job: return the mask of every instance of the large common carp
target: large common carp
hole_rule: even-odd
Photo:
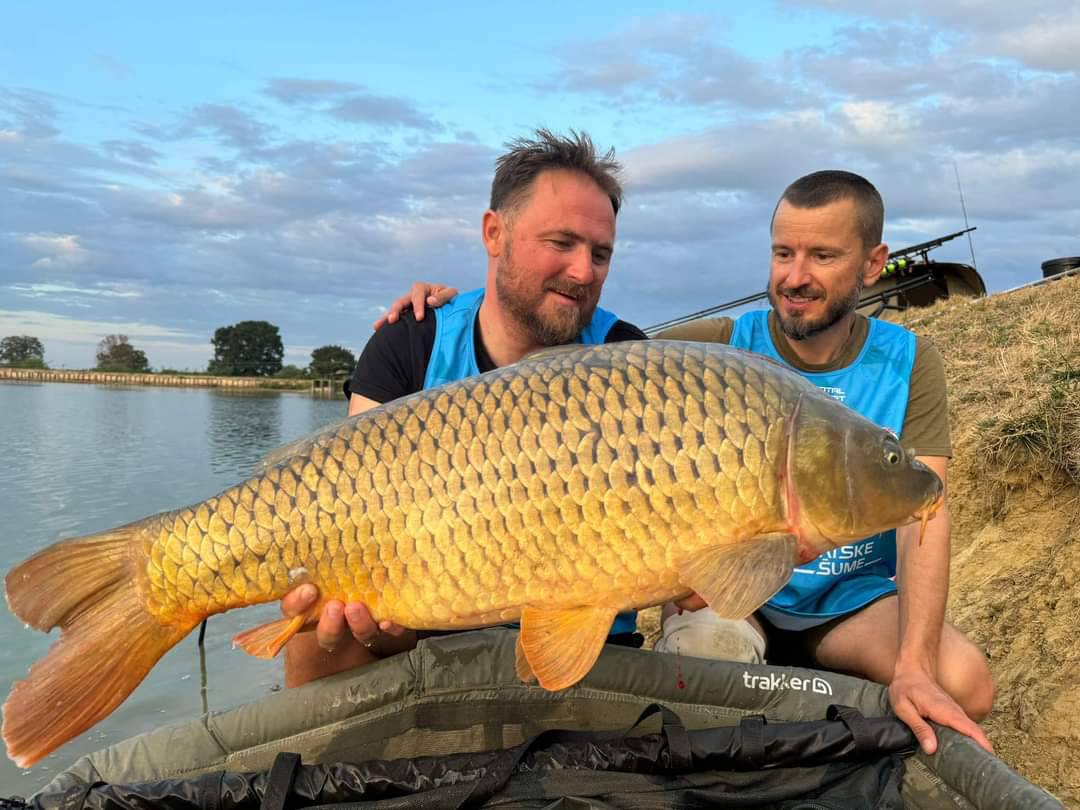
[[[645,341],[546,350],[516,364],[395,401],[340,422],[291,447],[260,474],[200,504],[151,517],[102,534],[56,543],[16,567],[5,578],[9,607],[20,619],[41,631],[61,627],[61,638],[12,690],[3,708],[3,734],[11,759],[28,766],[107,715],[131,693],[160,657],[209,615],[279,598],[302,581],[316,584],[323,599],[363,600],[376,618],[419,629],[470,628],[520,619],[518,672],[553,691],[575,684],[593,667],[617,612],[659,604],[695,591],[723,616],[746,617],[785,584],[793,568],[832,548],[931,515],[943,492],[938,476],[904,452],[894,437],[831,399],[798,375],[765,359],[718,344]],[[303,617],[263,625],[237,639],[252,654],[273,655],[302,627]]]

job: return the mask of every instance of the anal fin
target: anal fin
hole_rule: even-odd
[[[541,686],[550,691],[565,689],[581,680],[594,665],[604,645],[617,612],[615,608],[585,607],[566,609],[547,609],[526,606],[522,611],[519,641],[522,655]],[[520,662],[516,668],[520,677],[522,670]]]
[[[797,540],[793,535],[766,535],[737,543],[712,546],[678,560],[676,566],[681,582],[701,596],[716,613],[725,618],[739,619],[748,616],[767,601],[787,583],[797,562]]]
[[[286,618],[256,626],[235,636],[233,640],[234,646],[239,647],[252,656],[265,659],[272,658],[301,630],[308,620],[308,614],[302,614],[290,619]]]

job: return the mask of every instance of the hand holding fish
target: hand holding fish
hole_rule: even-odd
[[[406,634],[407,629],[389,620],[378,622],[373,618],[367,606],[358,602],[344,603],[339,600],[329,600],[322,606],[315,632],[318,646],[327,651],[332,651],[346,642],[349,634],[357,641],[370,649],[379,636],[380,632],[394,638],[400,638]],[[290,618],[307,613],[318,601],[318,589],[313,585],[307,584],[294,589],[281,600],[282,613]]]
[[[889,687],[890,700],[895,714],[911,728],[926,754],[933,754],[937,749],[937,738],[927,719],[948,727],[971,738],[989,752],[993,753],[993,746],[978,724],[970,718],[955,700],[925,671],[915,668],[897,672]]]

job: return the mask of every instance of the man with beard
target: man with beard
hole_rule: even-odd
[[[510,364],[541,348],[575,342],[596,343],[647,338],[642,331],[597,306],[615,244],[615,220],[623,197],[613,153],[598,156],[589,137],[574,133],[564,139],[539,129],[534,140],[519,139],[497,162],[488,209],[483,216],[481,234],[489,259],[485,288],[455,296],[432,317],[408,313],[376,331],[368,342],[346,387],[350,416],[408,394]],[[297,635],[286,647],[285,680],[292,687],[414,646],[417,634],[384,621],[377,627],[365,605],[331,601],[324,607],[315,632]],[[305,584],[285,597],[281,608],[287,616],[301,615],[317,602],[317,590]],[[611,642],[640,645],[642,639],[635,632],[636,613],[618,615],[609,636]]]
[[[984,654],[944,618],[949,572],[951,520],[946,504],[928,525],[921,545],[917,523],[835,551],[796,569],[789,584],[747,621],[726,621],[708,610],[680,610],[704,605],[697,597],[665,607],[659,650],[705,657],[763,660],[767,642],[770,661],[816,666],[852,673],[889,685],[894,712],[911,727],[928,753],[936,749],[936,738],[925,718],[947,725],[991,747],[976,723],[990,713],[995,692]],[[897,325],[856,313],[863,288],[877,282],[889,254],[882,238],[884,207],[877,190],[863,177],[843,171],[822,171],[798,179],[785,190],[774,212],[771,228],[771,267],[768,291],[771,310],[691,323],[662,332],[659,338],[722,342],[760,353],[795,369],[831,395],[898,435],[905,448],[947,481],[947,464],[951,451],[944,366],[937,350],[922,338]]]
[[[752,663],[770,662],[817,667],[851,673],[888,685],[895,713],[911,727],[928,753],[936,749],[936,737],[926,719],[951,727],[991,748],[976,722],[990,714],[995,690],[985,655],[944,617],[949,575],[951,519],[946,504],[929,523],[921,545],[917,523],[847,546],[797,568],[789,584],[748,620],[722,620],[696,596],[664,608],[658,651]],[[941,356],[931,344],[902,327],[855,312],[863,289],[877,282],[889,252],[882,240],[884,207],[878,191],[863,177],[844,171],[821,171],[800,178],[786,189],[774,212],[771,228],[771,265],[768,294],[772,308],[729,318],[701,320],[663,331],[656,338],[720,342],[759,353],[796,370],[831,395],[898,435],[905,448],[947,481],[947,463],[951,453],[945,374]],[[435,307],[453,290],[421,284],[391,307],[391,313],[429,297]]]

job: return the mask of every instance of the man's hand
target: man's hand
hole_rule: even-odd
[[[407,629],[387,620],[376,623],[366,605],[357,602],[345,604],[337,600],[329,600],[323,607],[315,631],[318,646],[330,654],[354,640],[381,656],[398,650],[384,649],[380,633],[386,634],[391,639],[402,639]],[[318,590],[314,585],[306,584],[293,590],[282,599],[281,608],[284,616],[293,617],[309,610],[318,601]],[[400,646],[386,639],[386,647],[394,648]]]
[[[937,749],[937,738],[927,719],[951,728],[971,738],[989,752],[993,753],[993,747],[983,731],[945,691],[927,673],[914,669],[904,672],[898,671],[889,686],[890,700],[895,714],[912,729],[922,748],[928,754],[933,754]]]
[[[400,297],[392,303],[384,315],[374,323],[373,329],[377,330],[386,324],[395,323],[403,312],[411,306],[415,317],[418,322],[424,318],[425,305],[436,308],[446,303],[459,293],[457,289],[443,285],[423,282],[417,282],[412,285],[410,292]]]
[[[688,596],[673,602],[680,612],[685,610],[690,611],[696,611],[707,607],[705,600],[696,593],[693,593]]]

